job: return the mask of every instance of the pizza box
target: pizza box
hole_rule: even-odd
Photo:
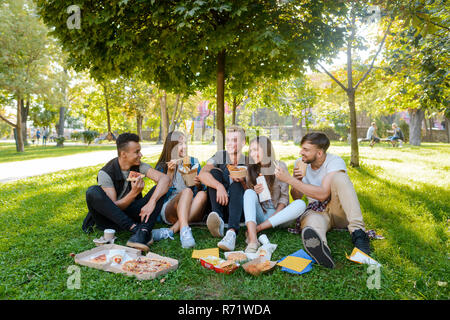
[[[150,252],[147,253],[146,257],[159,259],[167,262],[171,264],[171,267],[157,272],[142,274],[136,274],[122,270],[122,265],[127,261],[142,257],[141,250],[109,243],[108,245],[103,245],[80,253],[75,256],[75,263],[104,271],[116,273],[122,273],[131,276],[136,276],[137,279],[144,280],[153,279],[178,268],[178,261],[172,258],[166,257]],[[106,254],[106,261],[98,263],[92,261],[92,259],[101,255]],[[119,263],[114,262],[112,257],[117,254],[123,255],[123,260]]]

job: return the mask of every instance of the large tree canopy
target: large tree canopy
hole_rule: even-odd
[[[408,16],[400,17],[387,41],[386,61],[387,65],[387,75],[389,83],[389,90],[386,101],[389,104],[395,106],[397,110],[409,110],[411,120],[410,125],[410,144],[419,146],[421,142],[421,130],[426,110],[443,111],[448,120],[450,77],[449,71],[450,27],[450,7],[446,1],[440,0],[438,1],[420,1],[414,4],[415,11]]]
[[[273,78],[289,77],[302,69],[308,63],[314,64],[317,59],[333,55],[342,43],[341,30],[335,26],[335,18],[342,13],[343,3],[336,1],[269,1],[265,0],[165,1],[120,0],[98,1],[79,0],[76,7],[68,8],[74,3],[70,0],[52,1],[36,0],[40,13],[47,24],[54,28],[54,33],[68,52],[71,64],[78,70],[87,68],[96,79],[103,77],[128,76],[137,69],[150,81],[155,81],[161,89],[185,94],[217,82],[217,128],[223,135],[224,83],[231,78],[239,89],[252,86],[258,78],[263,76]],[[80,17],[79,27],[72,21]]]
[[[21,130],[26,124],[28,115],[29,105],[31,95],[45,95],[48,91],[52,73],[49,67],[54,43],[47,35],[48,30],[36,15],[35,9],[29,0],[0,1],[0,88],[6,93],[14,98],[17,104],[16,124],[1,114],[0,118],[16,129],[17,152],[24,152],[24,143],[26,130]]]

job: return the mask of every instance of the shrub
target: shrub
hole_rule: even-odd
[[[55,138],[55,139],[57,143],[57,145],[55,146],[59,147],[63,147],[64,145],[65,137],[63,136],[59,136]]]
[[[71,139],[74,140],[81,140],[79,139],[83,138],[83,133],[78,131],[74,132],[72,132],[71,135]]]
[[[95,131],[93,131],[87,130],[82,132],[84,142],[88,144],[89,145],[93,142],[95,138],[99,136],[99,133]]]

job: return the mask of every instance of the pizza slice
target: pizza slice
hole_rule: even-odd
[[[129,175],[128,176],[127,181],[136,181],[139,177],[144,178],[145,176],[145,175],[135,171],[130,171]]]
[[[97,264],[105,263],[107,260],[106,254],[102,254],[98,256],[91,259],[90,261],[94,263],[99,263]]]

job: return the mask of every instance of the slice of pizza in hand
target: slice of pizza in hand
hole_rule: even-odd
[[[129,175],[128,176],[127,181],[136,181],[139,177],[144,178],[145,176],[145,175],[135,171],[130,171]]]

